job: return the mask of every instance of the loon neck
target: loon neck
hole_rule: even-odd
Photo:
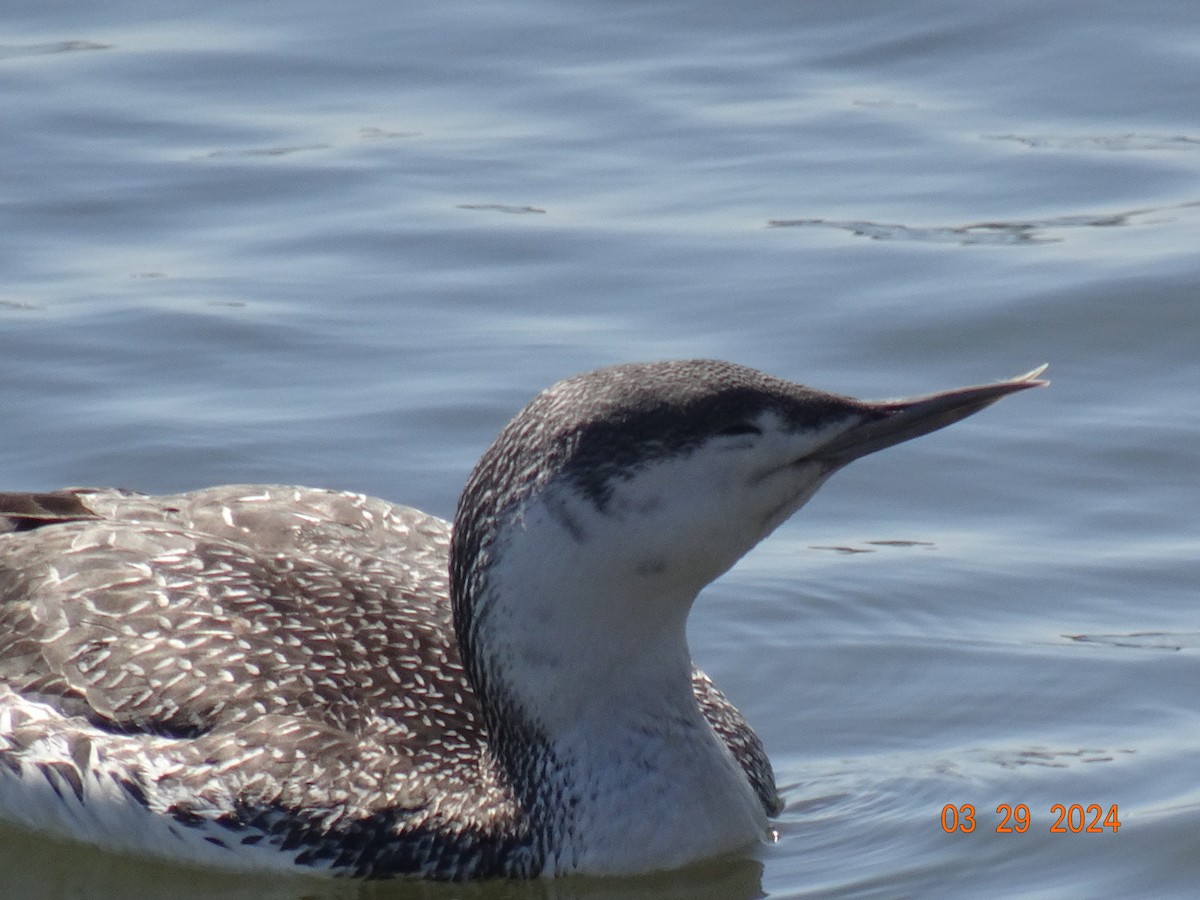
[[[692,687],[693,667],[686,639],[687,617],[700,585],[693,578],[674,579],[653,568],[614,566],[600,535],[560,527],[553,511],[535,502],[498,530],[478,569],[455,583],[467,593],[456,597],[456,623],[466,665],[478,693],[496,753],[536,831],[554,834],[547,873],[581,868],[594,873],[648,871],[743,847],[762,838],[767,827],[764,810],[744,772],[701,711]]]
[[[692,665],[686,639],[686,619],[701,585],[664,578],[651,567],[622,564],[618,555],[608,552],[602,529],[579,530],[580,514],[572,516],[576,529],[561,526],[559,505],[536,500],[510,516],[464,586],[468,596],[456,598],[456,624],[465,656],[485,706],[502,707],[508,717],[516,711],[547,738],[568,735],[584,721],[614,722],[645,707],[655,714],[699,713],[691,688]]]
[[[692,667],[681,617],[678,622],[620,644],[620,652],[613,652],[614,638],[629,639],[630,630],[587,636],[585,628],[547,629],[560,637],[557,645],[546,645],[544,628],[505,629],[489,621],[489,644],[482,659],[486,695],[482,703],[498,756],[537,832],[554,836],[543,844],[552,848],[544,875],[583,870],[595,874],[625,874],[659,870],[746,847],[763,839],[769,830],[765,812],[744,771],[706,719],[692,689]],[[591,600],[578,593],[572,600]]]

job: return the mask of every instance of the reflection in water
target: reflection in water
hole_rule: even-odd
[[[1161,632],[1134,632],[1125,634],[1065,634],[1065,638],[1078,643],[1107,645],[1113,647],[1177,651],[1187,648],[1200,648],[1200,633],[1192,632],[1177,633]]]
[[[0,60],[20,57],[37,56],[61,53],[112,49],[112,45],[104,44],[86,40],[68,40],[56,42],[22,45],[0,44]]]
[[[990,140],[1015,142],[1033,149],[1068,151],[1092,150],[1113,151],[1176,150],[1200,150],[1200,138],[1183,135],[1131,134],[1079,136],[1002,134],[988,136]]]
[[[197,900],[219,896],[224,900],[637,900],[648,897],[664,900],[736,900],[762,897],[762,863],[755,859],[734,858],[712,861],[681,870],[637,878],[581,878],[505,880],[461,884],[397,880],[367,881],[273,874],[269,876],[225,873],[106,853],[94,848],[0,827],[0,872],[4,873],[3,895],[31,900],[55,897],[137,897],[143,900]]]
[[[993,221],[957,226],[914,226],[863,221],[829,220],[818,218],[777,219],[768,221],[768,227],[821,227],[838,229],[877,240],[899,240],[937,243],[1018,245],[1054,243],[1066,239],[1057,232],[1073,228],[1141,225],[1139,218],[1168,211],[1200,206],[1200,201],[1190,201],[1166,206],[1141,208],[1111,214],[1071,215],[1032,220]]]
[[[514,214],[527,214],[532,213],[543,214],[547,211],[541,208],[530,206],[522,206],[490,203],[488,204],[459,204],[454,208],[466,210],[485,211],[490,211]]]

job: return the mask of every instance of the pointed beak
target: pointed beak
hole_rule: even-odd
[[[932,432],[972,415],[1010,394],[1030,388],[1045,386],[1048,382],[1039,378],[1048,366],[1044,365],[1026,374],[1009,380],[976,386],[953,389],[915,398],[867,403],[867,413],[863,421],[834,438],[811,456],[839,467],[866,455]]]

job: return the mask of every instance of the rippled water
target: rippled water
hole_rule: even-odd
[[[0,85],[6,129],[0,145],[0,457],[7,489],[104,482],[155,491],[234,481],[285,481],[366,491],[449,516],[469,467],[502,423],[537,389],[564,375],[613,361],[690,356],[730,358],[821,387],[876,398],[1011,376],[1049,360],[1052,389],[1020,395],[951,430],[857,464],[701,599],[690,627],[694,653],[759,728],[787,793],[779,840],[746,860],[648,880],[441,888],[225,877],[121,859],[12,832],[0,836],[0,881],[12,897],[169,897],[884,896],[1189,894],[1200,876],[1199,658],[1200,384],[1200,9],[1188,2],[718,2],[272,3],[8,3],[0,16]],[[1119,806],[1118,832],[1051,834],[1053,804]],[[977,807],[976,831],[947,834],[939,822],[945,805]],[[1029,831],[997,834],[999,804],[1030,808]]]

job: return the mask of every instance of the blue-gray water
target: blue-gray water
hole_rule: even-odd
[[[0,472],[7,490],[102,482],[157,492],[231,481],[279,481],[362,490],[449,516],[471,464],[503,422],[535,391],[561,376],[615,361],[692,356],[724,357],[831,390],[878,398],[1015,375],[1049,360],[1052,388],[1018,395],[950,430],[853,465],[777,534],[701,597],[690,630],[694,654],[759,728],[787,793],[777,841],[746,861],[629,883],[570,882],[451,890],[218,876],[112,857],[7,831],[0,834],[0,896],[121,897],[964,896],[1190,895],[1200,877],[1200,537],[1200,7],[1185,0],[966,3],[503,0],[493,3],[8,1],[0,13]],[[1051,834],[1056,803],[1119,807],[1119,832]],[[945,805],[976,806],[976,831],[946,835],[939,823]],[[996,834],[998,804],[1029,806],[1027,833]]]

